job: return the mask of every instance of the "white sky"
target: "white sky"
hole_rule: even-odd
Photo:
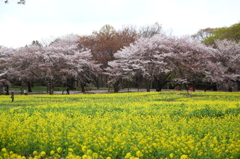
[[[31,43],[34,40],[43,41],[49,41],[54,38],[68,34],[89,35],[94,31],[97,31],[106,24],[110,24],[116,29],[121,29],[123,25],[141,26],[154,24],[156,22],[162,24],[163,30],[174,35],[191,35],[195,33],[200,29],[211,27],[211,28],[228,26],[240,22],[240,0],[26,0],[26,5],[17,5],[17,0],[9,0],[9,4],[4,4],[4,0],[0,0],[0,45],[11,47],[17,47],[24,46]]]

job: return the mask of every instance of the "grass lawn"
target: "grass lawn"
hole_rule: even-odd
[[[45,86],[36,86],[32,87],[32,92],[34,92],[34,94],[47,94],[47,87]],[[15,92],[15,94],[19,94],[21,93],[21,89],[24,90],[28,90],[28,87],[24,86],[25,87],[17,86],[10,86],[9,91],[11,92]],[[65,91],[66,93],[66,89],[68,88],[64,87],[54,87],[54,91]],[[92,90],[108,90],[108,88],[101,88],[97,89],[96,87],[85,87],[85,89],[90,88]],[[76,87],[76,90],[74,91],[81,91],[81,88],[80,87]]]

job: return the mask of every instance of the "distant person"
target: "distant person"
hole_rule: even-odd
[[[24,95],[28,95],[27,90],[24,90]]]
[[[185,86],[187,93],[188,95],[189,93],[189,86],[187,85]]]
[[[11,97],[12,99],[12,103],[14,100],[14,92],[12,92],[11,95],[10,99]]]
[[[70,89],[68,88],[66,90],[68,95],[69,93],[70,95]]]

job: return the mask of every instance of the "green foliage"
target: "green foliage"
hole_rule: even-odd
[[[229,40],[239,42],[240,38],[240,22],[235,24],[234,24],[229,27],[224,27],[213,29],[210,31],[211,35],[211,36],[206,37],[202,42],[206,44],[207,45],[213,45],[215,40],[219,39],[220,40],[226,39]]]
[[[220,110],[208,108],[209,107],[206,107],[204,108],[192,111],[190,115],[190,117],[200,117],[198,118],[207,117],[219,117],[224,116],[225,113]]]

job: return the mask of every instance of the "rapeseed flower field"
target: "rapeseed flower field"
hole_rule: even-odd
[[[240,158],[240,92],[191,92],[190,96],[185,93],[177,94],[173,92],[137,92],[134,93],[92,94],[66,95],[15,95],[15,102],[11,102],[10,96],[0,96],[0,158],[16,158],[23,159],[27,158],[36,159],[48,158],[87,159],[138,159],[162,159],[207,159],[224,158],[235,159]]]

